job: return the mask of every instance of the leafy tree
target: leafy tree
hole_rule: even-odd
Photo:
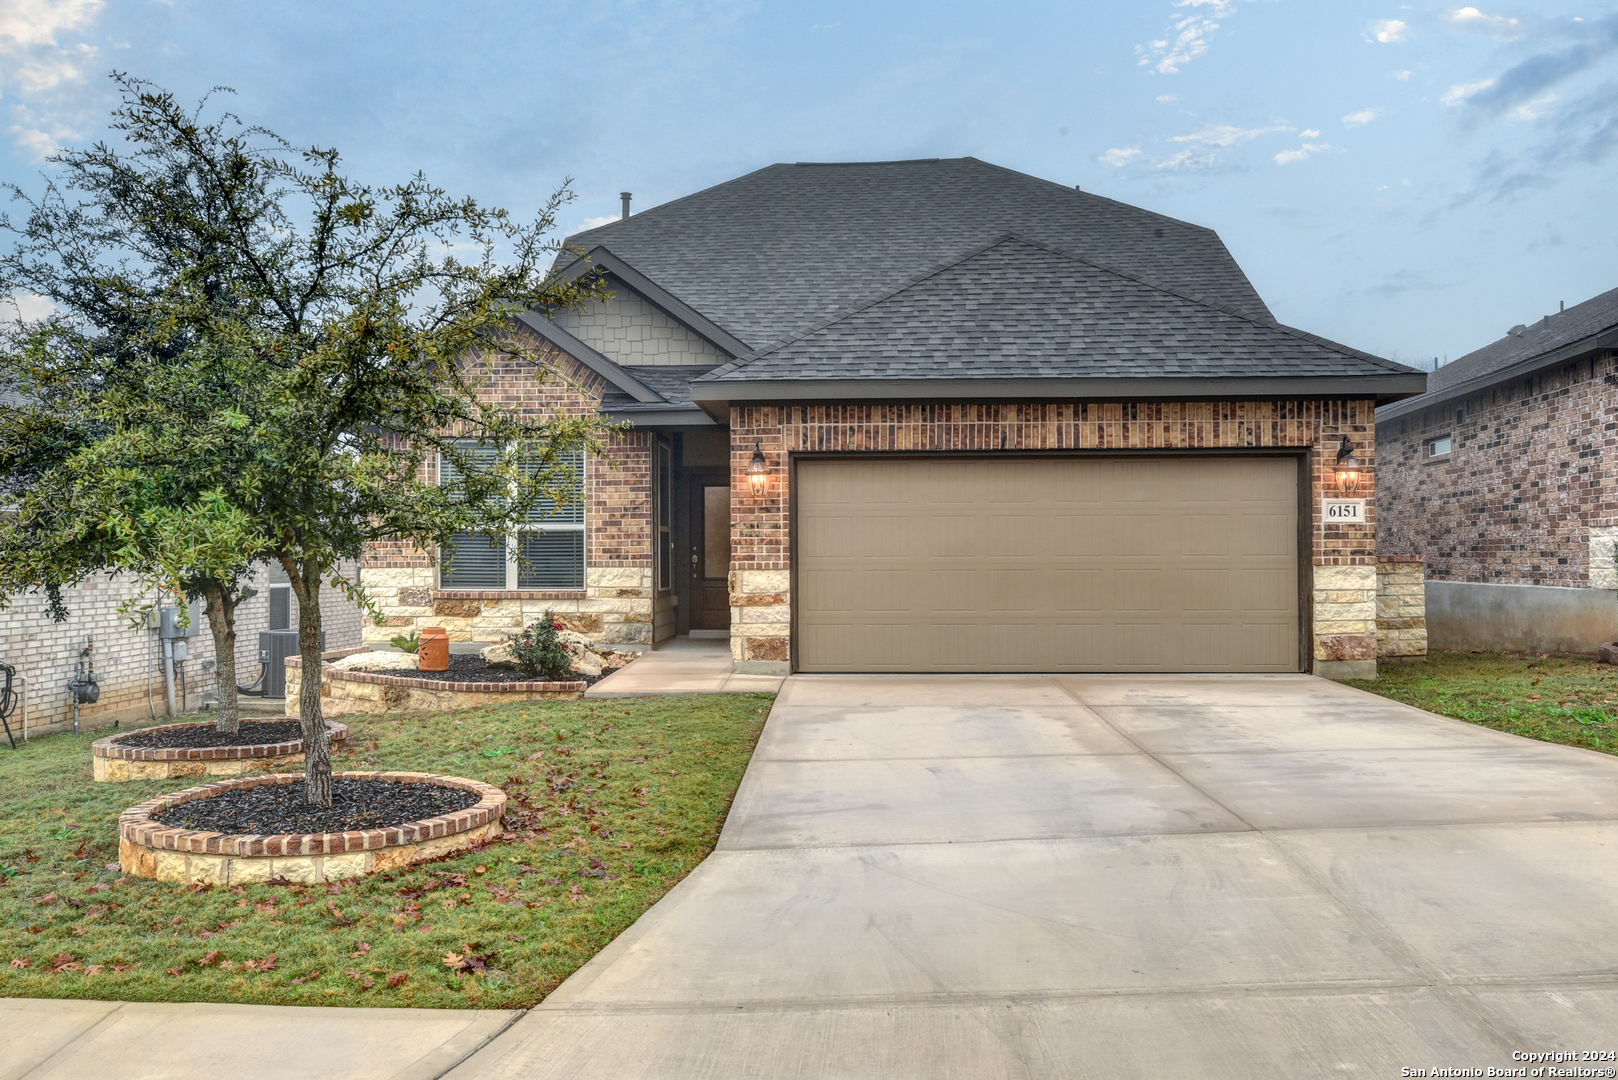
[[[0,260],[0,286],[48,295],[60,310],[44,321],[15,324],[0,355],[0,372],[29,404],[0,410],[0,475],[24,513],[0,535],[0,583],[59,586],[90,565],[199,573],[221,590],[208,611],[228,616],[237,580],[228,556],[276,559],[287,572],[298,603],[307,800],[330,805],[330,763],[319,694],[322,581],[371,608],[360,584],[336,570],[373,541],[394,539],[443,550],[462,532],[512,533],[540,503],[574,498],[567,461],[579,450],[600,454],[607,429],[599,416],[536,413],[481,392],[491,364],[516,370],[537,382],[560,378],[543,345],[511,318],[517,312],[579,305],[606,295],[592,276],[565,282],[549,270],[558,246],[545,238],[570,194],[565,183],[529,225],[468,199],[454,199],[419,175],[381,188],[343,176],[335,149],[295,147],[229,113],[184,110],[166,91],[117,75],[123,96],[113,123],[129,146],[63,152],[64,181],[29,206],[13,251]],[[49,518],[44,492],[144,491],[49,559],[9,569],[22,522]],[[114,450],[120,440],[155,447],[157,430],[184,467],[125,466]],[[27,453],[15,442],[31,425],[50,427],[50,453]],[[456,481],[440,486],[430,481],[437,458],[451,462]],[[60,414],[86,398],[95,404],[81,419]]]

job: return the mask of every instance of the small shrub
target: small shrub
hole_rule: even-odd
[[[406,635],[393,636],[390,640],[390,644],[404,652],[414,654],[418,653],[419,647],[419,635],[416,631]]]
[[[558,632],[564,627],[548,609],[542,617],[508,640],[513,655],[519,668],[526,674],[532,676],[543,675],[547,678],[556,680],[565,679],[572,671],[572,658],[558,638]]]

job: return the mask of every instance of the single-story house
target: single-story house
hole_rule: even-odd
[[[633,425],[600,458],[581,463],[582,504],[519,537],[527,562],[475,542],[439,566],[428,553],[380,545],[365,562],[365,582],[388,616],[373,640],[436,621],[462,641],[495,640],[547,609],[601,640],[651,648],[684,634],[728,635],[736,670],[770,672],[1271,671],[1368,676],[1376,667],[1373,409],[1425,390],[1424,373],[1278,323],[1214,231],[970,158],[869,163],[776,165],[630,216],[570,238],[565,273],[604,272],[615,295],[585,312],[530,313],[522,320],[567,378],[541,385],[521,363],[489,360],[487,392],[537,408],[596,410]]]
[[[1376,505],[1382,549],[1426,557],[1429,642],[1433,648],[1587,652],[1618,635],[1618,568],[1613,559],[1618,510],[1614,449],[1618,442],[1618,288],[1529,323],[1513,326],[1501,339],[1440,367],[1430,375],[1427,393],[1380,406],[1375,414],[1380,463]]]

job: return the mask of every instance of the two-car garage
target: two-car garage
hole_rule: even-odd
[[[1305,665],[1300,632],[1300,468],[1298,456],[1136,455],[873,455],[798,458],[794,468],[795,668],[804,672],[1039,672],[1118,671],[1296,672]]]

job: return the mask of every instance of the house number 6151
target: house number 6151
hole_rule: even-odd
[[[1323,517],[1325,521],[1337,523],[1364,523],[1366,499],[1328,499],[1323,501]]]

